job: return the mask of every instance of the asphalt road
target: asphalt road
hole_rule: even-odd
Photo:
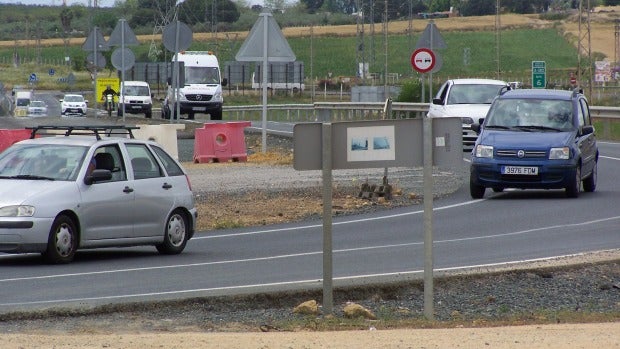
[[[152,247],[95,250],[79,252],[73,264],[51,266],[42,264],[39,255],[0,255],[0,312],[22,309],[37,309],[56,306],[91,305],[146,300],[243,293],[294,288],[322,288],[322,228],[320,220],[314,222],[199,233],[188,245],[184,253],[178,256],[162,256]],[[617,208],[619,193],[616,175],[620,169],[620,144],[600,142],[599,176],[597,190],[593,193],[583,193],[578,199],[566,199],[563,191],[508,191],[501,193],[488,192],[483,200],[470,200],[466,183],[454,195],[434,202],[433,227],[435,272],[507,264],[523,261],[543,259],[592,251],[620,248],[620,236],[617,228],[620,218]],[[368,215],[333,219],[334,285],[351,284],[421,277],[424,265],[424,228],[422,206]]]

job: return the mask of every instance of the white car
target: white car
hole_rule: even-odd
[[[428,117],[460,117],[463,125],[463,150],[468,152],[472,150],[478,134],[471,129],[471,125],[475,123],[479,123],[481,118],[485,118],[493,100],[503,88],[508,88],[509,84],[503,81],[490,79],[452,79],[445,82],[438,91],[429,107]]]
[[[29,105],[28,106],[28,116],[46,116],[48,111],[46,103],[42,101],[36,100],[35,101],[31,101]]]
[[[73,260],[78,249],[151,245],[163,254],[180,254],[194,233],[197,214],[188,176],[179,163],[156,142],[133,139],[131,130],[137,127],[111,126],[38,126],[32,128],[32,138],[15,143],[0,154],[0,253],[41,253],[49,263],[67,263]],[[40,132],[64,130],[64,135],[45,135]]]
[[[87,105],[88,101],[84,99],[83,95],[75,94],[67,94],[60,100],[61,106],[61,116],[67,116],[71,115],[78,116],[86,116],[87,110]]]

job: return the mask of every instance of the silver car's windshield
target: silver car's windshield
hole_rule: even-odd
[[[571,105],[571,101],[565,100],[523,99],[498,99],[490,110],[484,127],[489,127],[518,129],[527,131],[538,130],[559,130],[564,131],[573,129],[573,115]]]
[[[51,180],[63,180],[72,181],[76,179],[88,148],[83,146],[39,144],[35,145],[17,144],[0,153],[0,178],[20,179]]]

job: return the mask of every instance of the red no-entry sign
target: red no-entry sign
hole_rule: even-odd
[[[427,48],[419,48],[413,52],[411,58],[411,62],[412,66],[417,72],[421,73],[425,73],[430,71],[434,68],[436,63],[436,59],[435,55],[433,51]]]

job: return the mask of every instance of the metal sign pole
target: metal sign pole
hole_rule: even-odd
[[[263,23],[263,41],[262,82],[262,152],[266,154],[267,148],[267,135],[266,131],[267,127],[267,84],[268,52],[269,42],[267,13],[261,13],[261,16],[265,16]]]
[[[121,70],[121,83],[120,87],[121,91],[122,91],[124,87],[125,75],[125,36],[124,23],[124,19],[121,19],[121,23],[123,24],[121,31],[121,59],[122,63]],[[125,111],[125,103],[123,103],[122,111],[123,117],[123,122],[124,124],[126,120]],[[118,104],[117,106],[117,114],[118,112]]]
[[[175,95],[175,100],[173,106],[175,108],[176,118],[171,115],[171,119],[175,119],[173,123],[178,123],[180,119],[180,101],[179,103],[180,95],[180,88],[179,84],[180,80],[179,75],[180,74],[179,67],[178,54],[180,50],[179,49],[180,24],[180,23],[177,18],[176,23],[175,32],[175,73],[176,71],[175,79],[176,79],[174,83],[176,88],[174,95]]]
[[[332,255],[333,251],[332,240],[332,154],[331,123],[322,123],[322,171],[323,193],[323,308],[324,314],[333,314],[333,259]]]
[[[94,91],[93,95],[94,97],[94,107],[95,117],[98,117],[98,98],[99,98],[97,94],[97,75],[98,69],[97,54],[98,56],[97,47],[98,43],[97,42],[97,33],[98,27],[95,26],[93,29],[94,30],[93,41],[93,67],[94,65],[93,71]]]
[[[424,315],[429,320],[434,320],[433,281],[433,221],[433,179],[432,175],[433,157],[432,118],[426,117],[423,120],[423,179],[424,187],[423,191],[424,211],[424,301]]]

